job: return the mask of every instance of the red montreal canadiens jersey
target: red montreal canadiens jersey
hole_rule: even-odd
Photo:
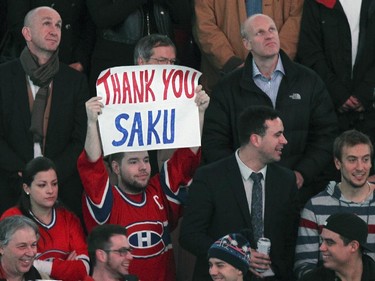
[[[85,191],[85,196],[83,200],[83,216],[89,233],[94,226],[106,223],[126,226],[129,243],[133,249],[132,254],[134,258],[130,265],[129,273],[136,275],[143,281],[175,281],[175,269],[170,232],[176,225],[181,214],[181,203],[186,192],[186,187],[190,182],[200,160],[200,152],[196,155],[189,149],[184,148],[176,151],[170,160],[165,163],[161,173],[152,177],[140,201],[135,202],[132,197],[124,193],[117,186],[110,186],[107,171],[102,159],[92,163],[88,161],[85,151],[83,151],[78,160],[78,168]]]
[[[34,217],[39,228],[40,236],[37,247],[38,251],[36,259],[52,262],[52,268],[51,272],[44,272],[53,278],[58,280],[69,281],[75,281],[82,280],[88,274],[89,266],[89,260],[87,250],[86,239],[82,227],[78,218],[72,213],[63,208],[53,209],[52,222],[47,226]],[[15,215],[22,215],[21,211],[16,206],[5,211],[0,219]],[[68,261],[65,260],[74,249],[76,251],[78,260]]]

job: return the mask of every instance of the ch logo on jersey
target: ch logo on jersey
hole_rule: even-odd
[[[132,254],[134,258],[148,258],[159,255],[165,252],[171,248],[171,241],[170,237],[169,232],[168,222],[152,221],[145,221],[132,224],[126,227],[128,235],[129,244],[133,249]]]

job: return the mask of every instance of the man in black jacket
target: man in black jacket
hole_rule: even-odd
[[[206,162],[211,162],[229,155],[239,147],[239,140],[237,136],[238,113],[250,105],[265,105],[277,109],[285,126],[285,135],[289,142],[285,148],[280,163],[294,171],[296,176],[298,188],[303,202],[325,187],[325,183],[319,185],[313,182],[332,161],[332,146],[337,130],[337,121],[333,106],[324,84],[317,74],[305,67],[291,61],[280,48],[279,36],[274,21],[267,16],[258,14],[247,19],[242,28],[242,34],[244,45],[250,52],[243,67],[231,73],[222,79],[213,92],[210,105],[207,109],[202,143],[203,156]]]

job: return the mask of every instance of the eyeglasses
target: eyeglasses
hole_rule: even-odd
[[[176,64],[177,60],[176,59],[160,58],[152,58],[152,57],[148,60],[153,60],[157,62],[157,64],[170,64],[172,65]]]
[[[122,257],[126,256],[129,252],[130,254],[133,249],[130,247],[131,248],[122,247],[124,248],[117,249],[111,250],[113,249],[103,250],[104,251],[108,253],[109,252],[113,252],[117,253]]]

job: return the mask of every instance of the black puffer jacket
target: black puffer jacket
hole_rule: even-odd
[[[322,80],[311,70],[290,60],[285,53],[281,51],[280,55],[286,75],[282,78],[276,101],[276,108],[279,112],[284,125],[286,138],[288,142],[283,151],[281,164],[293,170],[297,170],[303,175],[305,183],[308,183],[321,172],[332,159],[332,145],[337,132],[337,120],[331,100]],[[206,112],[203,132],[202,151],[206,162],[212,162],[229,155],[240,146],[237,127],[238,116],[244,108],[253,105],[273,106],[269,97],[257,87],[252,78],[252,58],[251,53],[247,58],[244,67],[233,72],[222,79],[218,84],[211,97],[210,104]]]

